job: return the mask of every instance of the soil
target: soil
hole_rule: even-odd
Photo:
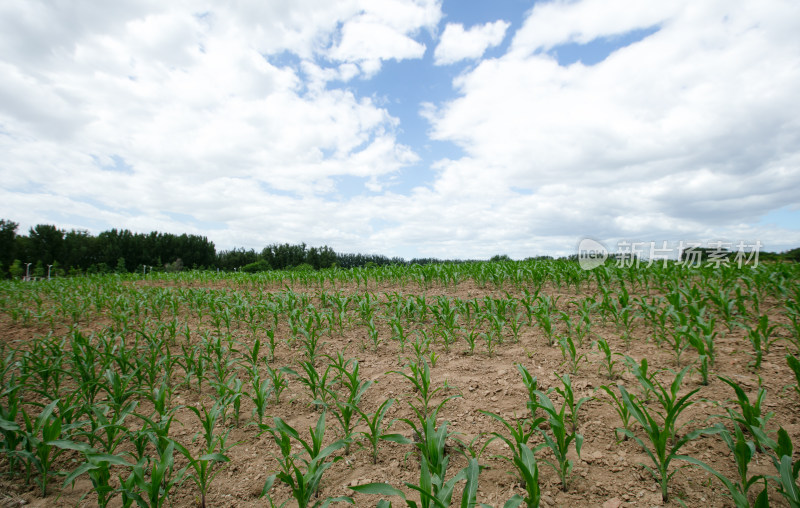
[[[654,342],[651,327],[638,318],[629,346],[621,337],[621,331],[595,314],[591,333],[577,349],[585,358],[571,378],[577,397],[592,397],[579,411],[579,432],[585,437],[580,457],[572,450],[574,469],[567,490],[562,489],[557,473],[545,464],[546,451],[538,452],[543,507],[647,507],[663,505],[658,485],[643,464],[652,465],[640,446],[632,440],[618,441],[615,430],[622,423],[600,386],[622,383],[633,393],[638,393],[638,381],[618,363],[622,376],[611,380],[602,369],[602,357],[591,342],[603,337],[613,350],[639,360],[646,358],[663,382],[669,383],[678,367],[670,346]],[[440,338],[433,347],[437,357],[431,371],[434,387],[447,386],[433,400],[454,396],[439,412],[439,421],[477,453],[495,432],[504,430],[495,420],[480,411],[491,411],[510,421],[529,416],[526,406],[528,394],[515,364],[522,363],[538,379],[540,390],[563,386],[558,376],[570,371],[558,345],[551,345],[536,322],[523,328],[516,342],[506,326],[504,339],[490,356],[480,340],[471,354],[462,335],[446,350]],[[726,328],[718,323],[717,358],[709,384],[704,386],[695,369],[684,380],[681,393],[699,389],[679,423],[683,432],[725,421],[726,408],[735,408],[733,390],[715,376],[719,374],[737,381],[753,400],[760,386],[766,389],[765,410],[774,413],[767,426],[771,431],[783,427],[796,443],[800,443],[800,396],[788,386],[795,384],[784,355],[798,352],[789,340],[773,342],[758,371],[752,369],[752,350],[743,327]],[[358,359],[362,378],[374,381],[359,405],[369,414],[388,398],[397,399],[387,413],[387,419],[414,418],[408,403],[416,401],[411,384],[393,370],[407,371],[408,358],[413,358],[412,337],[402,350],[380,310],[376,322],[382,342],[374,351],[365,326],[355,317],[342,333],[324,334],[322,353]],[[256,507],[269,505],[260,495],[267,477],[277,471],[278,448],[271,436],[252,423],[252,402],[244,398],[239,425],[229,420],[229,464],[210,485],[206,506]],[[383,481],[410,493],[404,484],[418,482],[420,466],[413,446],[381,442],[378,463],[373,465],[369,450],[356,444],[324,473],[319,497],[352,496],[357,506],[375,506],[380,497],[353,493],[349,486]],[[0,506],[96,506],[89,479],[81,477],[71,489],[54,480],[47,497],[42,498],[36,488],[24,484],[24,479],[5,475],[0,478]],[[671,481],[669,506],[710,507],[734,506],[718,480],[697,467],[680,468]],[[497,440],[482,451],[478,501],[500,507],[514,494],[524,494],[512,465],[497,457],[508,450]],[[180,368],[175,370],[172,404],[178,406],[170,437],[195,451],[200,450],[198,417],[186,407],[210,407],[212,388],[180,385],[184,375]],[[271,403],[266,412],[285,421],[306,438],[322,413],[312,405],[306,388],[292,376],[279,404]],[[368,288],[384,303],[392,293],[425,295],[430,304],[439,294],[462,299],[519,296],[521,291],[510,286],[500,290],[466,281],[456,287],[420,289],[411,285],[374,284]],[[731,453],[718,436],[703,436],[689,443],[681,452],[702,460],[732,479],[737,475]],[[235,291],[255,301],[268,292],[282,292],[281,286],[253,289],[218,283],[207,289],[190,282],[138,282],[129,286],[133,292],[160,287],[198,291]],[[22,324],[3,314],[0,318],[0,336],[7,345],[25,349],[27,342],[51,330],[50,322]],[[304,354],[298,340],[289,345],[290,331],[285,315],[274,332],[279,343],[271,366],[297,368]],[[599,295],[593,286],[564,291],[545,286],[543,293],[558,298],[558,308],[572,314],[576,307],[572,302]],[[191,341],[199,342],[202,330],[215,332],[207,313],[202,320],[184,307],[176,317],[193,331]],[[198,506],[199,490],[187,479],[170,495],[173,506]],[[467,465],[468,451],[451,438],[449,477]],[[110,314],[96,313],[78,324],[87,332],[97,332],[113,324]],[[786,322],[779,299],[767,297],[760,304],[772,324]],[[231,332],[242,348],[252,346],[254,336],[245,323],[233,323]],[[278,482],[270,492],[277,505],[296,506],[287,487]],[[758,453],[751,466],[751,474],[775,474],[769,457]],[[326,444],[343,436],[334,417],[327,416]],[[76,468],[79,456],[71,452],[62,454],[57,467],[68,471]],[[681,356],[681,367],[694,364],[698,356],[690,347]],[[409,426],[397,420],[392,430],[413,439]],[[432,330],[431,315],[427,322],[407,324],[410,330]],[[770,484],[770,506],[784,506],[783,501]],[[295,287],[294,292],[318,295],[319,287]],[[153,406],[143,398],[136,412],[150,414]],[[365,291],[352,285],[335,288],[345,294]],[[55,334],[66,333],[68,322],[54,322]],[[778,327],[773,338],[790,338],[789,331]],[[176,465],[182,467],[187,462],[176,453]],[[7,460],[0,457],[0,470],[7,471]],[[137,419],[129,418],[131,428],[141,427]],[[452,499],[458,504],[462,483]],[[249,388],[245,371],[238,374]],[[559,408],[560,400],[554,393],[550,395]],[[562,323],[557,324],[560,335],[566,331]],[[110,506],[122,503],[118,495]],[[400,498],[390,499],[398,507]],[[164,321],[173,317],[166,311]]]

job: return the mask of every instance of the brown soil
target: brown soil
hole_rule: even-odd
[[[537,378],[542,389],[562,386],[556,375],[569,371],[558,346],[549,346],[543,332],[535,325],[523,327],[518,343],[513,341],[507,326],[504,340],[490,357],[481,341],[469,355],[462,337],[446,351],[440,339],[433,348],[439,356],[431,372],[435,386],[451,386],[441,394],[458,396],[444,405],[439,418],[466,443],[477,437],[477,450],[489,439],[488,432],[503,430],[497,422],[479,411],[492,411],[511,421],[526,415],[527,392],[515,365],[520,362]],[[586,437],[580,458],[573,452],[574,472],[568,490],[562,491],[557,474],[540,459],[548,457],[544,451],[538,453],[543,506],[603,506],[646,507],[662,505],[659,486],[641,463],[651,464],[641,448],[631,440],[616,442],[615,429],[621,421],[598,386],[615,382],[602,375],[600,355],[590,347],[589,337],[578,350],[588,356],[572,379],[577,397],[595,396],[581,408],[579,431]],[[800,399],[795,391],[783,388],[795,382],[785,364],[786,352],[797,353],[789,343],[774,342],[757,373],[750,368],[751,348],[743,329],[735,328],[729,333],[718,323],[718,360],[712,371],[738,381],[753,399],[760,385],[767,389],[766,410],[776,413],[769,423],[769,429],[785,428],[796,443],[800,443]],[[323,354],[340,353],[359,360],[362,378],[375,381],[362,400],[361,409],[372,413],[386,398],[396,398],[387,418],[412,418],[408,402],[415,400],[410,383],[391,370],[404,370],[405,358],[414,356],[410,340],[402,353],[385,319],[376,320],[383,343],[374,352],[365,328],[356,317],[343,334],[324,335]],[[228,443],[240,443],[228,451],[231,462],[211,485],[206,505],[246,507],[267,505],[259,495],[267,477],[277,470],[278,447],[270,436],[251,424],[252,401],[243,399],[239,426],[231,425]],[[350,453],[324,473],[320,497],[352,495],[357,506],[374,506],[380,497],[355,494],[347,486],[384,481],[411,493],[404,485],[419,479],[419,460],[411,446],[383,442],[377,464],[373,466],[368,449],[354,445]],[[89,480],[83,477],[71,488],[62,488],[60,480],[54,480],[48,497],[41,498],[38,491],[18,478],[0,477],[0,506],[90,506],[96,504]],[[715,477],[691,466],[677,472],[670,484],[670,506],[709,507],[734,506]],[[684,380],[683,393],[699,387],[695,403],[683,414],[684,431],[719,422],[735,393],[714,375],[705,387],[695,371]],[[637,320],[629,350],[612,323],[604,324],[595,316],[592,333],[607,340],[613,349],[639,360],[647,358],[652,368],[676,369],[675,359],[668,347],[654,344],[647,325]],[[479,461],[487,467],[481,472],[478,501],[500,507],[514,494],[522,492],[511,465],[496,457],[505,451],[499,440],[487,446]],[[321,413],[312,407],[308,393],[296,379],[291,378],[279,404],[270,403],[268,415],[281,417],[305,437]],[[467,280],[456,289],[436,287],[424,292],[410,285],[369,287],[384,302],[386,293],[426,294],[429,302],[438,294],[464,299],[506,296],[505,291],[479,287]],[[733,478],[737,473],[730,453],[718,436],[696,439],[682,450]],[[20,348],[37,335],[50,331],[47,323],[20,325],[5,315],[0,318],[1,340]],[[178,410],[170,437],[197,451],[200,447],[192,439],[200,429],[196,415],[184,407]],[[302,355],[301,346],[288,347],[289,327],[284,318],[275,333],[280,339],[273,366],[296,366]],[[211,389],[206,385],[200,394],[194,386],[176,388],[171,403],[181,406],[210,404]],[[171,496],[174,506],[195,506],[199,491],[187,480]],[[202,322],[184,308],[178,317],[194,331],[193,340],[199,340],[199,331],[212,328],[207,315]],[[559,310],[571,311],[570,301],[596,295],[592,288],[560,293]],[[766,455],[759,454],[751,465],[751,473],[774,474],[774,468]],[[79,326],[94,332],[112,324],[109,315],[96,315]],[[449,476],[468,464],[452,439]],[[254,339],[244,323],[231,329],[236,340],[250,346]],[[784,322],[777,300],[761,303],[774,323]],[[334,417],[328,417],[327,443],[342,436]],[[288,488],[278,484],[271,492],[278,504],[291,497]],[[77,455],[65,453],[58,466],[66,470],[74,469]],[[618,380],[636,393],[638,382],[627,372]],[[696,353],[688,348],[681,358],[683,367],[696,361]],[[392,430],[412,438],[408,425],[398,421]],[[771,506],[785,506],[772,486],[770,496]],[[143,401],[136,411],[149,415],[153,406]],[[408,325],[412,329],[430,329],[430,323]],[[56,333],[65,333],[67,323],[56,323]],[[774,335],[788,337],[788,331],[778,328]],[[658,378],[670,381],[671,374],[663,371]],[[246,388],[250,385],[243,369],[240,374]],[[176,453],[176,462],[180,467],[186,462]],[[311,296],[319,292],[317,287],[306,289]],[[179,382],[183,374],[178,368],[174,380]],[[460,485],[454,496],[454,504],[460,499]],[[355,286],[336,289],[353,293]],[[130,418],[131,427],[139,427],[138,420]],[[0,468],[7,470],[6,460],[0,460]],[[119,506],[118,495],[111,505]],[[216,291],[228,289],[221,283]]]

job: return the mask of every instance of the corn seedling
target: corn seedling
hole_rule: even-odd
[[[273,369],[267,362],[266,368],[272,388],[273,393],[275,396],[275,403],[280,404],[280,395],[288,386],[288,382],[284,376],[286,372],[286,367],[279,369]]]
[[[398,341],[400,346],[400,352],[403,353],[405,346],[408,337],[402,325],[398,319],[392,319],[389,323],[391,329],[393,333],[392,339]]]
[[[498,457],[512,464],[518,473],[520,481],[527,494],[522,500],[528,507],[538,507],[540,502],[541,494],[538,477],[539,473],[538,466],[533,449],[531,449],[528,443],[534,431],[546,419],[540,418],[532,422],[527,419],[519,419],[514,426],[498,415],[487,411],[480,411],[501,423],[507,429],[507,435],[492,431],[493,438],[483,446],[487,446],[493,439],[499,439],[505,443],[511,451],[511,456],[498,455]]]
[[[287,373],[295,376],[299,382],[307,387],[311,398],[311,404],[317,408],[327,408],[331,394],[331,385],[333,381],[328,379],[331,372],[331,366],[326,367],[321,375],[309,360],[299,362],[303,373],[299,373],[285,366],[282,370]]]
[[[563,491],[567,490],[573,467],[573,461],[567,457],[570,445],[574,443],[574,447],[579,458],[583,442],[583,436],[574,431],[568,432],[567,427],[568,421],[566,411],[568,407],[567,402],[563,403],[560,410],[556,410],[552,402],[547,394],[537,390],[538,403],[537,407],[543,410],[546,416],[534,421],[542,423],[546,420],[549,425],[549,434],[538,425],[536,429],[546,442],[536,448],[548,448],[554,456],[554,462],[544,458],[544,462],[555,470],[559,477]]]
[[[565,364],[568,364],[570,373],[574,375],[579,371],[581,362],[587,360],[587,353],[582,353],[578,351],[571,336],[567,335],[567,336],[558,338],[558,343],[561,349],[562,355]]]
[[[645,404],[627,392],[624,386],[618,385],[623,400],[629,412],[641,426],[647,438],[647,442],[626,428],[618,428],[619,432],[634,440],[643,450],[653,463],[653,467],[645,465],[661,488],[662,501],[666,503],[669,498],[668,489],[669,481],[680,468],[671,471],[670,467],[673,460],[685,460],[685,456],[678,453],[683,446],[701,436],[719,432],[719,428],[710,428],[694,430],[680,437],[675,433],[676,420],[684,410],[694,403],[689,399],[700,389],[693,390],[676,400],[672,399],[667,393],[667,389],[656,380],[655,384],[661,396],[659,400],[671,401],[665,409],[664,413],[657,414],[658,420]],[[680,385],[681,372],[672,385],[672,395],[676,392],[675,387]],[[685,374],[685,368],[681,373]]]
[[[268,379],[261,380],[257,370],[251,374],[251,385],[252,393],[244,392],[244,395],[250,399],[254,405],[252,412],[253,417],[257,419],[257,424],[262,424],[269,398],[272,394],[273,387]]]
[[[629,372],[638,380],[641,391],[641,396],[642,400],[647,401],[649,400],[653,391],[653,384],[655,377],[655,372],[650,372],[648,362],[646,358],[642,358],[641,362],[636,362],[636,360],[629,356],[625,356],[625,361],[627,365]]]
[[[467,343],[468,348],[468,352],[470,356],[474,354],[474,350],[476,345],[476,342],[480,335],[478,331],[473,329],[468,332],[464,334],[464,338]]]
[[[614,356],[623,357],[622,353],[613,352],[605,339],[600,338],[594,343],[596,346],[598,351],[602,356],[600,370],[604,371],[606,377],[611,380],[618,379],[621,374],[621,370],[617,370],[617,366],[620,362],[620,360],[615,360]]]
[[[772,478],[777,482],[778,486],[777,490],[789,504],[791,508],[800,508],[800,483],[797,482],[800,475],[800,460],[794,460],[793,455],[793,444],[787,432],[781,427],[778,431],[778,440],[772,448],[772,459],[778,476]]]
[[[412,441],[400,434],[394,433],[388,433],[389,428],[393,425],[394,420],[385,425],[383,421],[385,414],[394,401],[394,399],[386,399],[378,408],[374,413],[366,413],[356,407],[356,410],[362,422],[366,425],[368,430],[358,432],[369,442],[373,464],[377,464],[378,454],[378,445],[380,440],[404,444],[411,444]]]
[[[373,351],[377,351],[378,347],[382,341],[379,336],[379,333],[375,325],[372,317],[370,316],[367,322],[367,329],[368,335],[372,343],[373,347]]]
[[[417,394],[416,399],[419,405],[412,407],[426,416],[429,414],[433,397],[438,393],[446,388],[446,385],[433,388],[429,367],[427,361],[423,358],[421,363],[412,363],[408,365],[411,374],[399,371],[390,371],[389,373],[399,374],[411,382]],[[459,397],[459,394],[447,397],[439,403],[438,407],[441,407],[446,402],[454,398]]]
[[[768,436],[768,432],[766,428],[767,422],[771,419],[774,414],[770,412],[762,414],[762,406],[766,393],[765,389],[759,388],[758,392],[754,401],[751,401],[741,386],[731,379],[723,376],[716,376],[722,381],[729,385],[734,391],[737,398],[736,403],[741,411],[739,411],[730,408],[726,408],[730,420],[737,424],[741,425],[754,439],[757,446],[763,450],[775,447],[775,442]]]
[[[339,376],[345,391],[345,395],[343,398],[337,393],[333,391],[334,403],[330,406],[334,415],[341,425],[346,444],[345,449],[345,454],[349,454],[350,446],[355,423],[355,418],[358,414],[357,409],[363,395],[366,391],[373,383],[372,381],[362,380],[359,377],[359,364],[357,360],[353,359],[343,364],[333,364],[334,368],[339,371]],[[352,369],[347,368],[352,364]]]
[[[531,417],[535,417],[537,406],[538,408],[538,398],[537,394],[538,388],[538,381],[536,377],[531,375],[527,369],[519,362],[516,366],[522,377],[523,381],[528,393],[528,400],[526,404],[531,414]]]
[[[477,506],[477,491],[480,468],[476,459],[471,459],[466,467],[449,480],[445,481],[444,475],[440,476],[432,474],[426,462],[422,462],[419,484],[406,483],[406,486],[419,493],[420,497],[420,503],[407,499],[404,492],[386,483],[371,483],[363,485],[348,487],[354,491],[365,494],[400,497],[408,508],[446,508],[451,506],[452,497],[455,484],[462,480],[467,480],[463,491],[460,506],[466,508]],[[382,508],[391,508],[391,503],[381,498],[376,506]]]
[[[81,475],[86,474],[89,478],[93,486],[92,491],[96,492],[98,505],[102,508],[106,507],[111,500],[116,489],[111,484],[111,466],[133,467],[133,464],[131,464],[118,455],[106,454],[100,454],[93,451],[85,451],[85,458],[86,461],[68,475],[64,483],[64,489],[68,485],[74,486],[75,480]],[[88,491],[81,499],[85,498],[91,491]]]
[[[296,430],[278,417],[274,417],[274,426],[263,429],[272,435],[281,452],[281,456],[277,457],[280,468],[279,472],[268,477],[262,490],[261,497],[268,496],[270,503],[274,505],[269,493],[275,481],[279,480],[289,487],[300,508],[306,508],[310,506],[323,508],[333,502],[346,502],[353,505],[352,498],[346,497],[321,499],[311,505],[312,498],[316,495],[324,472],[332,465],[342,457],[337,457],[327,460],[332,454],[346,445],[345,440],[338,440],[322,449],[322,445],[325,429],[325,415],[323,411],[314,429],[309,429],[310,441],[303,440]],[[292,439],[302,446],[302,452],[298,453],[293,452]],[[308,458],[302,456],[303,451]]]
[[[53,414],[59,400],[54,400],[44,407],[34,421],[23,409],[22,414],[26,428],[22,429],[14,422],[0,421],[3,431],[17,432],[21,433],[24,439],[24,448],[16,452],[27,464],[28,471],[34,469],[37,474],[36,481],[40,487],[42,496],[46,496],[49,479],[55,474],[53,470],[55,461],[64,450],[89,451],[89,445],[70,440],[65,433],[75,428],[75,425],[62,426],[61,416]]]
[[[123,506],[128,506],[135,501],[141,508],[161,508],[168,500],[171,489],[182,480],[186,468],[176,471],[174,469],[174,453],[175,443],[170,440],[165,448],[156,459],[150,459],[149,463],[141,461],[132,467],[129,477],[124,480],[120,477]]]
[[[594,398],[589,396],[580,398],[576,401],[569,374],[564,374],[564,377],[556,375],[562,382],[563,388],[556,387],[555,390],[564,400],[564,405],[569,411],[569,420],[571,424],[572,433],[576,432],[578,425],[578,412],[583,404],[593,399]]]
[[[179,443],[175,442],[175,445],[180,453],[186,458],[189,463],[187,467],[192,470],[186,475],[193,481],[200,491],[200,507],[205,508],[207,491],[211,483],[224,468],[215,466],[229,462],[231,460],[224,453],[224,447],[220,446],[219,452],[214,448],[204,451],[197,459],[189,450]]]
[[[549,346],[554,344],[554,325],[552,319],[550,306],[540,304],[535,310],[535,316],[539,326],[545,334]]]
[[[738,424],[734,423],[734,436],[724,426],[717,424],[719,434],[733,455],[737,466],[738,478],[732,480],[714,469],[705,463],[692,457],[686,457],[682,459],[698,466],[717,477],[727,490],[737,508],[751,508],[747,493],[753,485],[761,481],[765,482],[764,488],[758,496],[754,508],[765,508],[769,506],[766,484],[766,478],[762,475],[749,476],[748,467],[756,452],[755,444],[751,441],[746,440],[742,431]]]
[[[620,418],[622,424],[622,428],[630,431],[630,418],[631,414],[624,402],[621,396],[617,396],[613,389],[607,385],[601,385],[599,388],[609,395],[610,399],[605,401],[607,403],[611,406]],[[627,435],[624,433],[622,439],[620,439],[618,429],[615,428],[615,435],[618,443],[621,441],[627,440]]]

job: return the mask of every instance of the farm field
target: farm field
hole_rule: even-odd
[[[383,499],[396,506],[450,506],[672,506],[755,506],[768,495],[768,506],[800,506],[797,477],[800,460],[800,406],[800,267],[787,264],[691,267],[677,264],[619,268],[612,263],[587,271],[564,259],[248,274],[196,272],[0,282],[0,506],[271,506],[347,505],[376,506]]]

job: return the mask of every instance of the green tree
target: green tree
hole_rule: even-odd
[[[21,261],[19,259],[15,259],[11,265],[9,270],[11,277],[17,279],[22,277],[25,272],[25,270],[22,265]]]
[[[117,260],[117,262],[115,270],[116,273],[128,273],[128,271],[126,267],[125,258],[120,256]]]
[[[0,263],[4,267],[10,267],[14,259],[16,242],[15,241],[18,224],[9,220],[0,219]]]
[[[28,237],[30,244],[30,254],[34,260],[38,260],[45,264],[52,264],[54,260],[61,257],[63,248],[64,238],[64,232],[51,225],[44,225],[40,224],[30,229]]]

